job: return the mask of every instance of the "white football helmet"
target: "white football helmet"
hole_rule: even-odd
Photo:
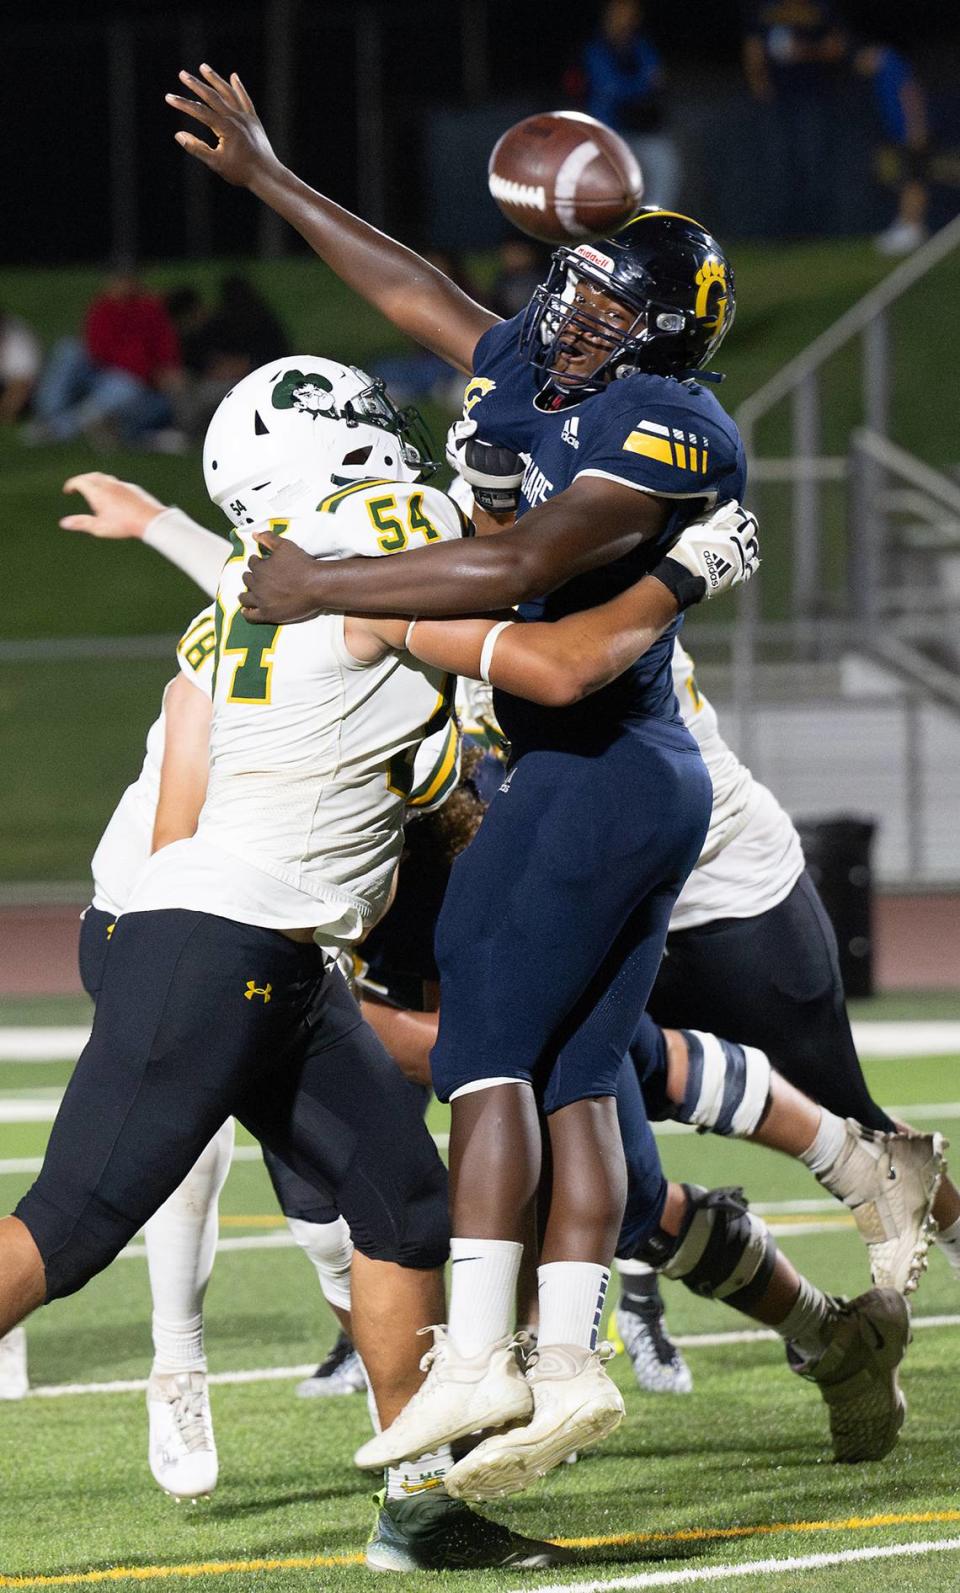
[[[334,487],[365,478],[415,481],[432,472],[429,437],[415,410],[397,410],[382,384],[357,368],[315,356],[300,355],[277,359],[246,376],[222,399],[207,429],[203,453],[203,471],[208,494],[235,526],[253,524],[267,514],[305,512]]]

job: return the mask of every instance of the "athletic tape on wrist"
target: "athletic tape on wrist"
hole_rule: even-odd
[[[706,593],[706,582],[703,577],[694,575],[680,562],[667,556],[650,573],[664,585],[674,596],[681,611],[701,601]]]
[[[419,621],[418,618],[413,618],[410,622],[406,631],[404,639],[404,649],[409,649],[412,635],[415,627]]]

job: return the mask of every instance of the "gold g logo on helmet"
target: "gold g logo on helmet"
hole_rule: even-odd
[[[727,272],[725,262],[712,256],[707,258],[696,273],[695,280],[697,291],[695,303],[695,315],[713,335],[717,335],[723,330],[728,308]]]

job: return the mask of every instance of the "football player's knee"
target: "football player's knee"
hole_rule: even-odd
[[[14,1213],[30,1232],[44,1265],[47,1302],[75,1293],[113,1261],[137,1231],[138,1223],[127,1221],[118,1213],[102,1205],[81,1226],[71,1214],[75,1207],[62,1209],[31,1190],[18,1205]]]
[[[648,1262],[668,1277],[682,1282],[696,1294],[725,1303],[738,1310],[749,1312],[765,1294],[777,1261],[777,1245],[765,1224],[750,1212],[742,1190],[726,1188],[708,1191],[700,1186],[683,1185],[689,1205],[680,1235],[668,1240],[661,1232],[634,1257]]]
[[[445,1170],[437,1157],[436,1167],[412,1190],[396,1184],[391,1190],[383,1183],[376,1187],[369,1177],[350,1179],[340,1192],[344,1215],[348,1219],[355,1247],[369,1259],[385,1261],[412,1268],[429,1270],[444,1265],[448,1258],[450,1238],[448,1200]]]
[[[725,1136],[744,1137],[755,1133],[768,1109],[771,1084],[771,1065],[765,1053],[753,1047],[739,1045],[700,1031],[681,1030],[688,1056],[687,1078],[683,1101],[672,1108],[676,1120]]]
[[[333,1222],[319,1223],[288,1216],[288,1225],[293,1236],[315,1267],[323,1294],[328,1303],[348,1312],[351,1304],[350,1283],[350,1270],[354,1246],[349,1227],[343,1217],[337,1217]]]

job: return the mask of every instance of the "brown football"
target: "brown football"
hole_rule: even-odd
[[[625,223],[639,208],[643,193],[643,179],[638,162],[624,140],[605,124],[581,112],[559,111],[530,116],[508,129],[494,146],[488,165],[488,182],[492,196],[507,219],[523,231],[544,242],[559,243],[606,235]]]

